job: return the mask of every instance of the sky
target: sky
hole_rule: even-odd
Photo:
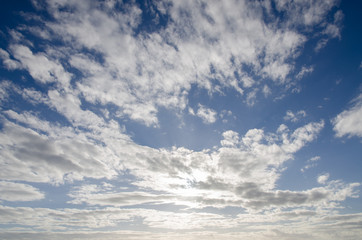
[[[118,239],[207,240],[276,239],[354,240],[362,237],[362,202],[359,195],[362,189],[362,56],[361,1],[263,0],[258,1],[146,0],[15,0],[1,3],[0,26],[0,239]]]

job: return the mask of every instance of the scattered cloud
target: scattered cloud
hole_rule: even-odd
[[[317,156],[313,157],[307,161],[312,162],[319,161],[320,160],[320,156]]]
[[[233,117],[235,120],[235,116],[233,116],[233,114],[231,110],[222,110],[219,114],[220,120],[221,118],[223,123],[227,123],[229,118]]]
[[[296,122],[300,120],[301,118],[306,117],[307,114],[306,113],[304,110],[301,110],[295,113],[294,113],[290,110],[289,109],[286,113],[285,117],[284,115],[284,120],[287,121]]]
[[[209,124],[214,123],[217,119],[217,112],[214,110],[206,107],[200,104],[199,103],[198,108],[196,115],[202,119],[205,124]]]
[[[269,85],[264,85],[263,90],[262,90],[264,94],[265,97],[268,97],[271,93],[271,89],[267,86]]]
[[[317,156],[313,157],[308,160],[306,165],[302,168],[301,167],[301,172],[305,172],[307,170],[316,166],[317,166],[317,162],[320,160],[320,156]]]
[[[342,23],[344,16],[343,12],[340,10],[338,10],[334,15],[334,22],[328,24],[323,32],[323,33],[331,38],[337,38],[341,39],[341,29]]]
[[[343,12],[339,10],[340,11],[335,12],[334,16],[334,20],[333,23],[325,23],[324,25],[325,27],[321,33],[321,34],[325,36],[325,37],[319,40],[315,48],[316,53],[326,46],[329,40],[335,38],[341,39],[342,19],[343,21],[344,16]]]
[[[9,45],[0,50],[0,59],[5,70],[22,74],[28,79],[24,82],[0,79],[0,201],[0,223],[10,227],[0,233],[0,238],[11,239],[33,236],[39,239],[85,238],[90,239],[158,239],[163,237],[177,239],[242,239],[259,237],[263,239],[330,239],[331,230],[343,238],[362,221],[362,214],[344,215],[335,213],[345,199],[357,197],[358,183],[345,183],[340,180],[329,180],[329,174],[320,175],[316,180],[320,185],[303,190],[280,190],[277,185],[288,161],[293,161],[296,153],[315,140],[324,127],[324,121],[311,122],[297,127],[298,121],[307,115],[305,111],[287,111],[284,120],[295,123],[293,129],[282,123],[275,132],[255,124],[251,130],[237,127],[215,130],[221,139],[220,144],[210,149],[195,150],[184,147],[153,147],[140,144],[130,137],[126,124],[142,124],[146,130],[162,128],[159,118],[160,108],[181,114],[186,113],[201,118],[204,124],[217,124],[219,119],[226,123],[229,117],[236,116],[237,112],[200,104],[192,108],[190,93],[195,89],[207,92],[208,96],[218,95],[227,97],[230,91],[251,109],[263,94],[267,98],[272,90],[281,88],[288,92],[293,83],[313,71],[313,67],[296,67],[295,62],[313,30],[318,29],[323,36],[319,44],[321,48],[330,38],[340,38],[342,13],[337,11],[331,21],[326,17],[339,1],[277,1],[273,4],[269,1],[147,1],[147,13],[140,3],[116,1],[41,1],[33,0],[33,5],[52,19],[30,14],[23,15],[32,21],[10,31]],[[332,120],[337,136],[362,136],[360,127],[362,96],[353,100],[353,106]],[[68,190],[63,208],[6,206],[6,202],[39,201],[46,199],[48,189],[65,185]],[[301,171],[314,167],[320,157],[315,155]],[[127,229],[105,234],[103,229]],[[237,213],[227,214],[227,208],[238,209]],[[151,19],[145,23],[145,14]],[[44,184],[45,188],[34,187]],[[140,228],[145,231],[131,231]]]
[[[241,71],[245,65],[249,66],[261,81],[271,78],[275,83],[282,84],[288,82],[287,77],[293,69],[291,60],[298,56],[298,51],[306,41],[306,37],[297,31],[301,26],[309,28],[315,25],[325,25],[325,16],[337,1],[331,1],[324,5],[308,2],[289,4],[278,2],[275,9],[286,16],[283,30],[275,29],[273,22],[277,23],[279,18],[270,11],[267,12],[272,23],[265,23],[262,12],[268,5],[264,3],[240,2],[229,4],[215,1],[202,4],[197,2],[192,3],[162,2],[158,4],[150,3],[152,8],[151,17],[156,25],[161,14],[169,16],[170,21],[158,31],[133,33],[142,27],[142,10],[136,5],[123,3],[111,4],[104,2],[97,7],[89,1],[79,4],[73,1],[60,2],[50,0],[35,6],[41,6],[55,20],[50,22],[33,16],[33,20],[39,21],[44,29],[23,26],[24,31],[28,30],[39,38],[43,38],[47,41],[59,41],[67,46],[47,45],[36,50],[31,44],[24,43],[20,28],[13,32],[13,39],[7,50],[1,50],[1,57],[5,66],[9,69],[23,69],[28,71],[33,78],[43,84],[59,83],[59,88],[76,97],[82,96],[88,103],[112,104],[117,107],[121,115],[149,126],[158,126],[157,112],[160,107],[173,108],[181,110],[185,109],[187,104],[187,96],[192,84],[216,93],[223,88],[233,88],[241,94],[247,91],[247,102],[251,107],[256,101],[255,77],[249,75],[248,71]],[[111,14],[120,5],[128,11]],[[82,74],[75,79],[74,68]],[[76,81],[76,86],[69,86],[71,79]],[[264,87],[264,96],[269,94],[269,89]],[[91,53],[95,53],[100,57],[94,57]],[[212,83],[211,78],[217,81]]]
[[[256,88],[254,91],[250,92],[247,94],[246,103],[249,106],[253,106],[256,102],[257,96],[257,92],[258,92]]]
[[[296,76],[297,79],[301,79],[307,74],[309,74],[314,71],[314,67],[313,66],[307,67],[303,66],[299,73]]]
[[[329,174],[327,172],[326,174],[320,175],[317,179],[318,183],[322,184],[326,184],[326,183],[329,178]]]

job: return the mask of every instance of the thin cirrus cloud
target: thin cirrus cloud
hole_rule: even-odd
[[[352,228],[355,237],[362,231],[354,228],[362,219],[361,213],[345,214],[338,212],[346,200],[358,198],[359,183],[333,179],[333,174],[319,174],[313,186],[291,189],[281,186],[284,172],[288,171],[288,164],[299,157],[298,153],[316,141],[328,124],[319,116],[310,122],[299,121],[307,116],[304,110],[293,112],[286,106],[272,118],[269,109],[259,109],[267,101],[277,104],[283,96],[290,96],[306,74],[312,75],[318,69],[316,64],[296,64],[307,43],[313,42],[311,49],[322,50],[331,39],[342,39],[343,13],[338,9],[338,1],[206,1],[120,1],[32,0],[33,10],[19,15],[27,22],[7,31],[7,46],[1,45],[0,54],[4,75],[0,83],[0,196],[0,238],[75,239],[147,239],[151,238],[180,239],[241,239],[253,237],[257,239],[329,239],[330,232],[348,236]],[[165,112],[172,114],[182,123],[171,127],[182,129],[191,139],[208,131],[217,134],[216,144],[201,149],[181,145],[162,146],[161,137],[167,138],[173,133],[165,133],[165,125],[172,124],[164,119]],[[358,119],[360,115],[361,97],[357,97],[349,109],[342,111],[332,121],[337,136],[361,136]],[[320,157],[314,155],[301,170],[306,174]],[[255,112],[266,114],[267,122],[252,117]],[[151,146],[141,141],[150,136],[155,144]],[[58,200],[54,194],[60,189],[66,191]]]

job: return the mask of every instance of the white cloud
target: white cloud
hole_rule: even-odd
[[[17,183],[4,181],[0,181],[0,200],[11,201],[29,201],[40,200],[44,198],[44,194],[37,189],[27,184]]]
[[[235,116],[233,116],[233,114],[231,110],[224,110],[226,109],[222,110],[219,114],[220,119],[221,118],[223,123],[227,123],[229,118],[233,117],[235,120]]]
[[[208,108],[200,104],[199,103],[198,108],[196,115],[202,119],[205,124],[209,124],[214,123],[217,119],[217,112],[214,110],[210,108]]]
[[[46,83],[55,82],[62,85],[64,87],[68,87],[71,77],[71,75],[65,71],[62,65],[53,61],[49,60],[47,56],[43,53],[35,54],[27,47],[23,45],[11,45],[10,48],[13,55],[21,64],[22,68],[25,68],[35,80],[39,81],[42,83]]]
[[[285,211],[266,211],[262,213],[242,213],[231,219],[223,215],[212,213],[196,213],[184,212],[180,213],[137,208],[123,209],[110,207],[101,209],[95,208],[91,210],[65,209],[54,210],[45,208],[8,207],[0,206],[1,218],[1,223],[11,225],[16,222],[17,227],[6,232],[1,232],[0,237],[7,239],[31,238],[44,239],[89,239],[93,240],[114,239],[158,239],[163,238],[180,240],[184,239],[193,240],[200,239],[205,240],[210,238],[239,240],[252,237],[257,240],[276,239],[302,239],[306,237],[313,240],[332,240],[352,238],[357,240],[362,232],[359,227],[362,218],[362,214],[345,214],[329,213],[321,209],[315,211],[307,209]],[[125,221],[129,221],[135,226],[147,227],[149,230],[138,231],[134,230],[102,231],[104,227],[117,227]],[[30,225],[43,232],[35,232],[25,226]],[[225,228],[221,231],[215,231],[219,227]],[[226,230],[238,228],[230,233]],[[14,231],[22,229],[21,233]],[[282,224],[286,220],[289,224]]]
[[[77,136],[73,131],[69,132],[70,129],[53,126],[46,122],[35,122],[34,116],[24,115],[18,115],[13,112],[8,112],[19,120],[30,120],[28,124],[33,127],[39,126],[38,129],[51,132],[49,135],[41,134],[31,129],[23,127],[7,121],[3,122],[3,127],[1,135],[2,156],[0,160],[1,168],[0,173],[1,179],[12,180],[19,180],[35,182],[40,182],[61,183],[65,181],[80,180],[85,177],[102,178],[110,178],[116,174],[112,166],[111,160],[116,158],[106,149],[101,148],[101,146],[94,143],[81,134]]]
[[[264,85],[263,90],[262,90],[264,94],[265,97],[268,97],[271,93],[271,89],[267,86],[269,85]]]
[[[301,172],[304,172],[309,169],[313,167],[317,166],[317,161],[321,160],[320,159],[320,156],[316,156],[314,157],[313,157],[308,160],[306,165],[302,168],[301,167]]]
[[[248,106],[253,106],[255,104],[257,96],[257,90],[250,92],[247,94],[246,102]]]
[[[137,156],[132,162],[125,162],[127,168],[131,170],[131,173],[143,180],[135,183],[138,187],[167,192],[178,197],[176,203],[183,205],[189,205],[194,207],[235,205],[253,209],[257,209],[271,206],[265,202],[260,205],[243,203],[250,195],[237,195],[240,184],[251,183],[256,191],[268,191],[270,196],[277,194],[272,191],[279,176],[278,171],[283,162],[291,159],[293,154],[301,148],[308,142],[312,141],[323,126],[323,122],[309,124],[290,133],[285,129],[278,135],[264,133],[261,129],[250,130],[241,138],[236,132],[230,131],[223,133],[224,138],[221,142],[223,147],[214,152],[195,152],[181,148],[170,151],[160,151],[137,147]],[[199,198],[203,195],[209,197]],[[128,155],[132,153],[128,149]]]
[[[89,205],[108,206],[132,206],[141,204],[152,203],[171,203],[175,201],[175,196],[164,194],[159,193],[155,194],[145,192],[135,191],[123,191],[119,192],[112,188],[110,189],[106,189],[102,186],[92,185],[85,185],[72,189],[74,190],[67,195],[74,199],[68,202],[74,204],[80,204],[85,203]]]
[[[59,184],[67,181],[80,180],[85,177],[98,179],[105,177],[109,179],[116,177],[119,170],[128,169],[129,173],[139,179],[132,183],[140,189],[148,189],[148,191],[120,192],[116,191],[96,192],[80,190],[73,191],[70,196],[74,199],[70,203],[87,203],[91,205],[110,206],[122,206],[154,202],[171,203],[193,207],[216,206],[242,206],[250,210],[258,210],[271,207],[279,207],[279,203],[270,205],[269,200],[288,204],[283,199],[298,196],[298,192],[278,192],[274,190],[283,162],[292,159],[294,153],[314,139],[323,126],[323,122],[309,124],[290,132],[285,125],[276,134],[266,133],[260,129],[249,130],[244,136],[239,137],[237,132],[229,131],[223,133],[222,147],[213,151],[207,150],[196,152],[183,148],[175,148],[171,150],[155,149],[138,145],[130,141],[128,137],[123,137],[120,130],[104,123],[98,128],[95,121],[94,132],[75,132],[73,128],[59,127],[38,119],[29,113],[19,114],[9,110],[7,114],[10,118],[26,124],[35,130],[28,129],[5,120],[0,144],[3,146],[2,155],[7,157],[1,159],[1,178],[9,180],[21,180],[37,182],[49,182]],[[255,195],[262,194],[267,200],[258,203],[253,199]],[[253,186],[247,194],[242,193],[241,186],[247,185]],[[309,204],[315,198],[303,197],[305,203]],[[76,118],[83,118],[76,114],[74,123],[81,123]],[[47,134],[41,134],[33,130],[41,131]],[[88,127],[88,122],[83,123]]]
[[[362,137],[362,94],[359,95],[359,96],[352,101],[352,105],[349,109],[345,110],[339,114],[331,121],[334,126],[333,130],[337,133],[336,134],[337,137],[341,137],[346,136],[351,137],[353,136]]]
[[[21,64],[18,61],[11,59],[9,53],[2,49],[0,49],[0,59],[2,59],[4,65],[7,69],[12,70],[21,68]]]
[[[320,156],[315,156],[310,159],[307,161],[312,162],[319,161],[320,160]]]
[[[231,130],[227,131],[222,134],[224,138],[221,142],[221,145],[224,147],[232,147],[237,146],[235,145],[239,143],[239,134]]]
[[[268,3],[242,1],[230,3],[210,0],[206,3],[169,1],[150,5],[155,22],[160,17],[158,11],[168,15],[170,20],[158,31],[134,33],[142,22],[142,11],[137,5],[122,3],[101,3],[98,7],[89,0],[80,4],[75,1],[60,1],[50,0],[41,5],[55,20],[50,22],[40,22],[44,29],[23,26],[24,31],[28,30],[37,36],[51,42],[55,39],[67,47],[48,45],[34,53],[30,48],[31,44],[24,44],[24,36],[19,37],[21,29],[14,33],[14,43],[9,46],[9,53],[2,49],[1,54],[4,61],[13,61],[12,68],[23,68],[29,72],[34,79],[43,83],[55,82],[67,90],[71,77],[76,82],[73,97],[83,96],[89,103],[113,104],[119,108],[120,115],[143,123],[148,126],[158,126],[157,112],[160,107],[172,108],[178,110],[187,109],[187,95],[192,85],[206,89],[211,93],[222,91],[224,87],[233,88],[241,94],[247,91],[246,102],[252,106],[256,101],[257,82],[244,69],[246,65],[257,75],[258,83],[271,78],[276,84],[283,84],[289,81],[287,77],[293,69],[293,61],[298,55],[299,50],[308,39],[299,31],[300,27],[311,28],[315,26],[326,25],[325,16],[337,2],[333,1],[323,4],[316,2],[297,2],[288,4],[280,1],[276,3],[277,10],[287,16],[281,24],[279,18],[271,12]],[[69,65],[82,74],[76,78],[68,72]],[[120,5],[128,11],[111,14]],[[270,23],[264,23],[263,9],[269,15]],[[84,52],[85,48],[98,54],[98,58]],[[340,22],[340,13],[336,14],[333,24]],[[268,95],[269,90],[264,87],[264,94]],[[275,24],[280,24],[280,29],[275,29]],[[36,17],[32,20],[42,21]]]
[[[73,208],[56,209],[0,206],[1,223],[15,226],[8,231],[43,231],[47,233],[37,233],[37,238],[72,238],[103,239],[126,238],[143,239],[168,237],[174,239],[247,239],[296,239],[308,231],[314,239],[332,239],[315,225],[337,232],[325,218],[348,218],[337,222],[352,227],[352,220],[361,220],[361,216],[330,215],[348,197],[356,197],[357,183],[346,184],[340,181],[329,181],[326,175],[317,180],[324,185],[302,191],[278,190],[277,184],[286,162],[292,160],[296,152],[315,139],[324,126],[324,121],[310,123],[293,130],[282,124],[274,134],[258,128],[246,130],[245,135],[232,130],[222,132],[221,146],[197,151],[181,147],[168,149],[142,146],[131,140],[117,120],[137,121],[147,126],[159,126],[158,112],[161,107],[179,112],[188,108],[190,114],[198,116],[207,124],[215,123],[219,117],[231,116],[231,112],[222,111],[218,117],[217,111],[200,104],[194,111],[188,104],[188,97],[191,87],[206,89],[209,94],[222,93],[225,88],[234,88],[248,105],[252,106],[257,100],[259,90],[268,97],[272,85],[288,85],[295,60],[307,39],[304,31],[317,26],[327,26],[323,19],[337,1],[322,3],[316,1],[276,2],[277,11],[285,13],[285,20],[280,20],[268,6],[269,2],[223,1],[160,1],[154,6],[155,22],[161,13],[168,15],[169,21],[157,31],[140,31],[142,12],[137,5],[108,1],[96,4],[92,1],[64,1],[50,0],[37,6],[54,18],[51,22],[37,19],[44,29],[22,28],[47,41],[36,50],[16,32],[8,49],[0,51],[4,66],[10,70],[25,70],[35,79],[44,92],[2,81],[0,98],[3,102],[15,95],[34,105],[43,104],[46,110],[23,111],[16,109],[2,111],[0,139],[0,174],[3,200],[10,201],[19,199],[19,194],[8,189],[20,189],[26,201],[42,199],[44,194],[30,185],[11,181],[22,181],[61,184],[76,182],[81,187],[73,187],[67,196],[71,198],[68,202]],[[222,209],[231,205],[244,213],[232,218],[225,214],[206,213],[204,209]],[[105,228],[120,229],[125,222],[133,227],[152,230],[148,232],[121,231],[112,233],[101,232]],[[303,110],[295,113],[288,111],[284,119],[296,122],[307,115]],[[109,184],[110,180],[127,182],[131,187],[125,189]],[[20,238],[18,234],[1,232],[0,238]],[[178,212],[157,210],[166,206],[171,208],[184,207]],[[323,28],[331,36],[336,36],[338,28]],[[264,23],[263,10],[269,14],[270,23]],[[279,222],[290,218],[296,219],[287,226]],[[217,228],[231,229],[236,233],[221,233]],[[297,77],[313,71],[303,67]],[[88,184],[87,181],[101,180],[102,184]],[[114,13],[121,3],[125,11]],[[170,233],[170,230],[191,230],[192,234],[183,231]],[[52,122],[53,115],[65,117]],[[94,111],[94,105],[103,108],[101,112]],[[154,230],[166,230],[161,236]],[[261,227],[255,224],[270,223]],[[58,45],[50,44],[55,39]]]
[[[286,24],[290,24],[307,28],[311,26],[325,21],[325,17],[328,13],[330,9],[334,7],[339,2],[337,1],[318,2],[306,1],[300,1],[292,3],[287,1],[282,0],[276,2],[276,6],[278,10],[285,13],[289,19]]]
[[[328,41],[328,39],[324,38],[319,41],[318,42],[314,50],[317,52],[318,52],[327,45]]]
[[[321,184],[326,184],[326,183],[329,178],[329,174],[327,173],[319,176],[318,175],[317,182]]]
[[[331,23],[327,24],[327,25],[323,33],[324,34],[328,35],[330,38],[337,38],[341,39],[341,33],[340,35],[341,29],[342,21],[344,17],[343,11],[339,10],[334,14],[334,20],[333,24]]]
[[[10,93],[11,89],[12,91],[12,86],[13,86],[12,82],[8,81],[1,81],[0,84],[0,103],[3,104],[3,102],[7,101],[9,97]]]
[[[301,110],[295,113],[291,112],[293,111],[288,110],[286,113],[286,116],[284,116],[284,120],[288,121],[295,122],[299,121],[301,118],[306,117],[307,114],[306,113],[304,110]]]
[[[313,66],[307,67],[303,66],[299,73],[296,76],[297,79],[301,79],[307,74],[309,74],[314,71],[314,67]]]

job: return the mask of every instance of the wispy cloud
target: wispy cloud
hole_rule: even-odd
[[[303,110],[297,111],[299,112],[294,113],[290,110],[289,109],[286,113],[285,117],[284,115],[284,120],[293,122],[297,122],[298,121],[302,118],[307,116],[306,112]]]
[[[305,172],[307,170],[316,166],[317,166],[319,159],[320,161],[320,156],[317,156],[313,157],[308,160],[306,165],[302,168],[301,167],[301,172]]]
[[[299,73],[296,76],[297,79],[300,79],[304,77],[305,75],[310,73],[314,71],[314,70],[313,66],[307,67],[303,66]]]

